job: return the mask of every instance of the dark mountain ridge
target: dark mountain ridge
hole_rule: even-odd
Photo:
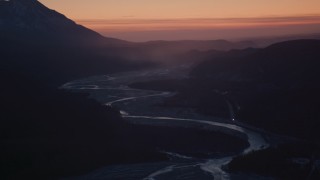
[[[0,38],[26,42],[30,44],[37,41],[44,41],[47,43],[51,41],[51,43],[56,42],[67,44],[68,43],[75,45],[80,42],[83,45],[113,45],[124,44],[128,42],[111,38],[106,38],[95,32],[82,26],[77,24],[63,15],[53,10],[49,9],[36,0],[11,0],[9,1],[0,1],[0,31],[1,33]]]
[[[214,49],[214,50],[227,51],[233,49],[243,49],[249,47],[256,47],[255,43],[251,41],[247,41],[233,42],[225,40],[221,40],[217,39],[219,40],[191,40],[171,41],[152,41],[141,43],[137,43],[148,47],[169,48],[176,48],[180,47],[181,49],[194,50],[206,51]]]
[[[242,79],[246,79],[250,81],[281,81],[279,80],[287,81],[290,79],[295,79],[308,76],[310,81],[316,74],[313,77],[310,73],[314,73],[318,72],[314,68],[319,67],[319,58],[320,40],[296,40],[278,43],[277,43],[263,49],[257,50],[255,53],[254,51],[241,57],[239,53],[234,56],[229,52],[222,56],[205,62],[192,71],[194,76],[203,77],[203,78],[210,75],[213,78],[218,76],[218,74],[223,74],[226,76],[220,81],[232,80],[232,77],[237,76],[239,81]],[[246,51],[239,51],[243,53]]]
[[[42,83],[52,84],[56,86],[74,79],[99,74],[105,74],[125,70],[133,69],[144,66],[144,62],[141,63],[131,62],[120,54],[112,49],[128,45],[128,42],[116,39],[104,37],[93,31],[77,24],[63,15],[53,10],[49,9],[36,0],[11,0],[9,1],[0,1],[0,33],[1,73],[6,73],[27,76]]]
[[[218,89],[229,92],[226,97],[242,108],[236,113],[241,120],[251,123],[260,127],[271,129],[278,132],[315,139],[317,131],[320,126],[318,103],[320,99],[318,91],[320,88],[320,74],[318,69],[320,68],[320,40],[295,40],[275,44],[263,49],[258,50],[245,56],[239,56],[223,58],[214,58],[201,64],[192,72],[193,78],[198,81],[203,81],[205,85],[203,87]],[[287,127],[290,123],[290,128]]]

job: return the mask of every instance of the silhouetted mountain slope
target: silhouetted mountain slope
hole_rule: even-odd
[[[0,47],[1,59],[0,63],[2,71],[7,71],[24,73],[44,82],[60,84],[72,79],[93,75],[110,73],[122,70],[134,69],[140,66],[139,63],[128,61],[128,58],[123,56],[123,52],[115,51],[116,47],[125,46],[130,43],[124,41],[110,38],[106,38],[95,32],[77,24],[63,15],[53,10],[49,9],[36,0],[12,0],[8,1],[0,1]]]
[[[258,47],[263,48],[271,45],[274,44],[281,42],[297,40],[306,39],[320,39],[320,34],[318,33],[307,33],[309,34],[304,34],[286,35],[282,36],[266,37],[251,38],[250,41],[254,41],[257,46]]]
[[[218,81],[228,81],[232,82],[251,81],[268,83],[272,83],[284,86],[285,85],[296,85],[299,83],[305,84],[306,82],[317,81],[319,77],[317,69],[320,65],[319,58],[320,40],[298,40],[294,41],[291,41],[275,44],[251,54],[246,54],[245,51],[240,51],[244,56],[237,54],[231,57],[229,52],[223,57],[219,57],[209,61],[207,61],[200,65],[193,71],[193,75],[200,78],[210,78],[215,79]]]
[[[275,44],[266,48],[257,54],[254,58],[254,60],[259,60],[259,66],[262,73],[266,80],[271,81],[275,81],[279,83],[284,84],[299,86],[299,84],[304,85],[307,83],[312,83],[311,85],[315,87],[319,85],[317,82],[320,78],[318,69],[320,66],[320,51],[320,40],[295,40],[297,41],[292,41]]]
[[[8,1],[0,1],[0,38],[3,38],[11,40],[21,41],[30,43],[38,41],[53,41],[50,43],[58,42],[66,44],[83,43],[78,45],[94,45],[100,44],[105,45],[114,45],[126,43],[125,41],[110,38],[106,38],[95,32],[77,24],[63,15],[53,10],[49,9],[36,0],[12,0]]]

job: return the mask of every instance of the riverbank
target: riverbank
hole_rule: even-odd
[[[89,93],[91,98],[97,99],[100,103],[119,109],[126,122],[130,125],[142,130],[132,134],[127,132],[128,137],[139,136],[148,141],[125,141],[129,144],[134,145],[129,147],[145,145],[151,147],[157,147],[158,152],[164,152],[170,159],[171,165],[165,168],[161,167],[154,174],[161,172],[161,176],[165,176],[170,174],[173,177],[179,174],[187,174],[191,171],[200,172],[204,175],[209,174],[212,180],[212,176],[228,178],[229,174],[223,171],[220,167],[230,161],[232,157],[242,153],[267,147],[268,143],[257,133],[248,129],[243,128],[234,124],[229,120],[225,118],[212,118],[212,116],[201,115],[189,108],[176,108],[161,106],[165,98],[170,97],[175,94],[161,91],[135,89],[127,86],[142,79],[145,81],[170,77],[170,72],[166,69],[163,71],[160,70],[148,72],[132,72],[99,77],[95,77],[68,83],[63,87],[72,91]],[[185,161],[185,157],[191,158],[189,162],[188,168],[184,168],[186,164],[181,165],[181,160]],[[163,173],[163,169],[170,169],[170,172],[165,171],[165,175]],[[178,166],[183,168],[170,168]],[[138,142],[135,144],[131,143]]]

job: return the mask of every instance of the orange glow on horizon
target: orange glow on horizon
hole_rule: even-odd
[[[53,10],[54,9],[64,14],[73,19],[124,19],[128,18],[143,19],[166,19],[189,18],[228,18],[237,17],[241,18],[254,17],[264,17],[275,16],[279,17],[284,16],[299,16],[309,14],[320,14],[320,0],[237,0],[165,0],[86,0],[39,0]]]
[[[43,4],[64,14],[78,23],[94,30],[106,36],[135,41],[142,41],[163,39],[165,40],[188,39],[213,39],[218,38],[225,39],[246,37],[253,36],[267,36],[289,34],[299,34],[320,32],[320,0],[310,0],[306,1],[298,0],[217,0],[201,0],[201,2],[194,0],[163,0],[159,1],[153,0],[93,0],[89,1],[85,0],[40,0]]]
[[[90,28],[98,30],[126,31],[131,30],[129,31],[162,30],[177,30],[181,29],[183,30],[216,29],[233,28],[238,29],[242,28],[259,27],[263,28],[264,27],[280,26],[297,25],[320,24],[320,16],[303,16],[299,17],[283,17],[261,18],[239,18],[217,19],[154,19],[156,20],[148,19],[125,19],[103,20],[76,20],[76,22]]]

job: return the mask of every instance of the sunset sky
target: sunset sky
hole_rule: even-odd
[[[142,41],[162,39],[167,40],[190,39],[229,39],[264,36],[299,34],[320,32],[320,0],[89,0],[39,0],[45,5],[62,13],[81,24],[93,29],[101,33],[106,36],[119,38],[134,41]]]

